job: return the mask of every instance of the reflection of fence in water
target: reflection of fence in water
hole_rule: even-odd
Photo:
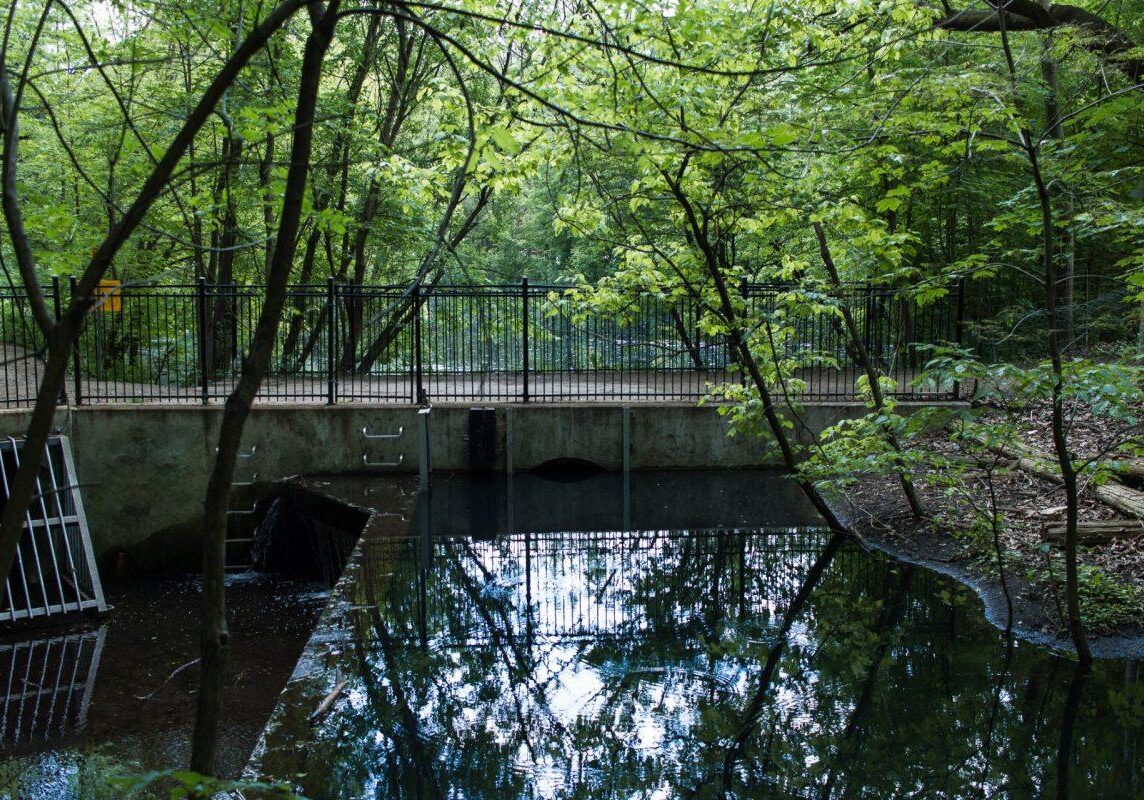
[[[436,537],[430,540],[393,539],[368,543],[364,580],[376,590],[370,602],[381,602],[393,615],[394,628],[454,644],[487,642],[496,627],[498,634],[563,638],[671,634],[718,620],[775,618],[788,608],[829,535],[820,529],[784,529],[776,530],[742,530],[530,533],[479,540],[462,537]],[[838,582],[846,592],[868,590],[877,596],[885,582],[887,561],[847,547],[834,560],[822,587]],[[916,603],[909,615],[928,614],[926,604]],[[929,583],[924,580],[912,590],[924,595]]]
[[[4,751],[63,740],[83,733],[107,628],[97,630],[0,644],[0,687],[5,693],[0,700],[0,743]]]

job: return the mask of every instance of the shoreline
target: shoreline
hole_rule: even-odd
[[[901,562],[924,567],[948,576],[974,591],[982,603],[985,619],[1002,633],[1009,627],[1015,637],[1068,657],[1075,655],[1071,640],[1067,635],[1051,632],[1053,605],[1032,599],[1032,587],[1022,578],[1011,574],[1006,576],[1013,605],[1013,625],[1007,626],[1009,613],[1000,577],[985,573],[971,553],[948,535],[939,538],[931,525],[916,522],[899,514],[887,514],[885,519],[875,514],[888,509],[860,509],[850,499],[828,496],[827,500],[841,522],[852,530],[860,544],[883,553]],[[1144,659],[1144,621],[1132,628],[1088,637],[1093,657],[1101,659]]]

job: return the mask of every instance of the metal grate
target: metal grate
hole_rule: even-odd
[[[83,732],[106,633],[106,627],[96,630],[0,644],[0,690],[5,693],[0,699],[0,751],[9,752],[67,740]]]
[[[45,618],[87,611],[103,611],[107,609],[98,573],[68,440],[63,436],[52,436],[47,444],[45,461],[37,480],[35,496],[25,516],[25,527],[12,570],[6,580],[0,604],[0,622]],[[12,479],[20,464],[23,441],[11,436],[0,439],[0,481],[3,491],[2,499],[6,503]]]

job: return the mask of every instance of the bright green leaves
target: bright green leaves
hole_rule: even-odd
[[[889,211],[898,211],[902,209],[911,196],[912,193],[910,187],[900,185],[892,188],[885,192],[881,198],[875,204],[875,209],[878,213]]]
[[[501,127],[490,127],[485,132],[488,137],[503,153],[511,155],[516,154],[520,149],[520,145],[508,129]]]
[[[773,147],[785,147],[799,140],[801,134],[797,128],[787,123],[781,123],[756,131],[749,131],[738,137],[735,144],[740,147],[763,150]]]

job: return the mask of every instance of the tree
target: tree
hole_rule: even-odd
[[[94,250],[79,279],[77,294],[60,320],[54,319],[41,289],[36,255],[24,224],[25,216],[17,184],[19,128],[27,82],[53,4],[46,2],[34,25],[32,36],[22,61],[18,61],[12,51],[17,5],[13,3],[7,18],[3,45],[0,51],[0,118],[3,122],[3,148],[0,154],[0,177],[3,189],[3,211],[9,239],[36,323],[47,342],[47,362],[27,432],[22,463],[12,480],[8,502],[0,519],[0,572],[9,573],[22,532],[24,512],[31,501],[60,392],[63,387],[71,345],[91,307],[95,287],[110,266],[114,257],[140,226],[148,210],[162,194],[166,184],[195,137],[223,95],[249,61],[260,52],[272,35],[304,4],[303,0],[286,0],[268,13],[251,31],[218,70],[189,113],[162,157],[156,161],[129,207]],[[19,76],[13,86],[11,75]]]

